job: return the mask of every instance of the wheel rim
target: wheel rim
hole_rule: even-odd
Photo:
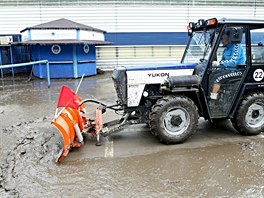
[[[165,116],[164,117],[164,122],[163,122],[165,130],[169,133],[169,134],[174,135],[182,133],[187,129],[190,124],[190,116],[188,112],[185,109],[181,108],[175,108],[166,112]]]
[[[246,114],[245,119],[246,123],[251,127],[256,128],[262,126],[264,123],[264,104],[262,103],[253,103],[251,106],[250,105]]]

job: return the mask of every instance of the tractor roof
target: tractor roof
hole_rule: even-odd
[[[205,20],[203,19],[198,20],[198,22],[190,22],[188,26],[188,31],[190,35],[192,31],[200,31],[205,29],[203,28],[214,28],[222,26],[227,24],[242,25],[247,25],[252,27],[250,29],[264,28],[264,20],[255,19],[251,19],[233,18],[219,18],[221,19],[214,18],[213,18]]]
[[[264,20],[257,19],[247,18],[220,18],[222,19],[218,19],[218,23],[221,24],[241,24],[256,25],[263,25],[264,27]]]

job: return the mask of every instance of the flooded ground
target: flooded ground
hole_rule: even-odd
[[[56,151],[59,135],[55,128],[50,124],[55,112],[60,86],[64,84],[75,90],[80,79],[60,80],[51,79],[51,88],[47,88],[47,81],[36,79],[29,82],[23,77],[18,77],[14,80],[5,77],[0,83],[0,161],[1,165],[0,174],[0,197],[98,197],[152,197],[251,197],[264,197],[264,133],[257,136],[244,137],[237,134],[228,121],[220,123],[217,129],[206,121],[200,119],[197,133],[184,144],[174,145],[163,145],[153,136],[145,125],[131,126],[119,133],[103,139],[103,145],[99,147],[95,146],[95,141],[88,138],[83,147],[72,151],[66,159],[59,165],[55,163],[53,155]],[[83,98],[97,99],[108,104],[113,104],[116,100],[116,96],[110,73],[85,78],[80,88],[79,95]],[[110,111],[105,114],[104,120],[110,120],[118,117]],[[95,110],[95,106],[88,106],[87,110],[91,112]]]

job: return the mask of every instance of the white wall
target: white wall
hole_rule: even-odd
[[[30,32],[31,37],[30,40],[44,40],[48,39],[52,40],[69,39],[77,39],[77,31],[75,30],[55,30],[57,29],[40,30],[32,29]],[[90,31],[80,30],[80,40],[99,40],[103,41],[104,40],[104,36],[103,33],[93,32],[95,31]],[[22,41],[26,41],[29,40],[29,32],[28,30],[22,33]]]
[[[30,41],[31,40],[44,40],[48,39],[52,40],[65,39],[76,39],[76,30],[32,30],[30,31],[31,37]],[[28,31],[24,31],[22,35],[22,41],[24,41],[29,40],[28,35]]]
[[[152,6],[134,6],[117,6],[113,5],[103,6],[90,5],[76,6],[62,6],[56,7],[56,5],[52,6],[43,6],[39,7],[33,6],[0,6],[0,34],[19,33],[22,29],[61,18],[66,18],[73,21],[111,32],[179,32],[186,31],[186,26],[189,21],[196,21],[201,18],[222,17],[236,17],[264,19],[264,3],[259,6],[254,7],[252,2],[252,6],[244,6],[240,7],[219,5],[205,6],[168,5]]]
[[[100,32],[89,31],[85,31],[81,30],[80,33],[80,40],[97,40],[104,41],[104,34]]]

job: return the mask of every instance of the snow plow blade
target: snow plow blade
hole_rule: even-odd
[[[62,142],[61,149],[56,157],[56,162],[61,162],[68,154],[71,149],[75,147],[80,147],[84,144],[84,140],[83,136],[85,132],[91,137],[97,137],[97,145],[100,145],[99,139],[99,135],[102,129],[103,124],[102,119],[103,108],[97,107],[96,111],[96,115],[95,119],[88,119],[86,115],[85,105],[80,97],[74,92],[69,88],[62,85],[58,101],[57,108],[54,119],[52,120],[51,124],[56,127],[60,134],[63,140]],[[58,114],[58,108],[62,108]]]
[[[70,108],[71,107],[66,107],[52,122],[53,125],[57,128],[61,135],[63,140],[63,145],[62,149],[59,153],[58,158],[57,156],[56,162],[60,162],[67,156],[69,152],[72,147],[80,147],[83,143],[83,138],[82,133],[84,124],[80,115],[78,111],[78,110]]]
[[[56,162],[61,162],[69,153],[72,148],[76,147],[80,147],[84,144],[84,140],[83,135],[85,134],[92,138],[96,138],[96,146],[101,146],[100,136],[105,137],[111,134],[116,133],[120,131],[125,127],[129,125],[139,123],[139,120],[129,120],[130,115],[131,117],[131,112],[123,114],[120,119],[110,121],[106,123],[103,123],[103,114],[108,109],[112,110],[116,112],[123,112],[123,107],[118,103],[111,105],[102,104],[104,103],[91,99],[86,99],[82,100],[78,95],[69,88],[65,86],[62,86],[60,92],[56,111],[55,116],[51,123],[52,125],[56,127],[60,134],[62,138],[61,144],[62,143],[60,151],[56,157]],[[94,118],[88,118],[86,113],[85,104],[87,103],[94,103],[98,105],[95,111]],[[57,113],[59,108],[61,108],[60,112]]]

